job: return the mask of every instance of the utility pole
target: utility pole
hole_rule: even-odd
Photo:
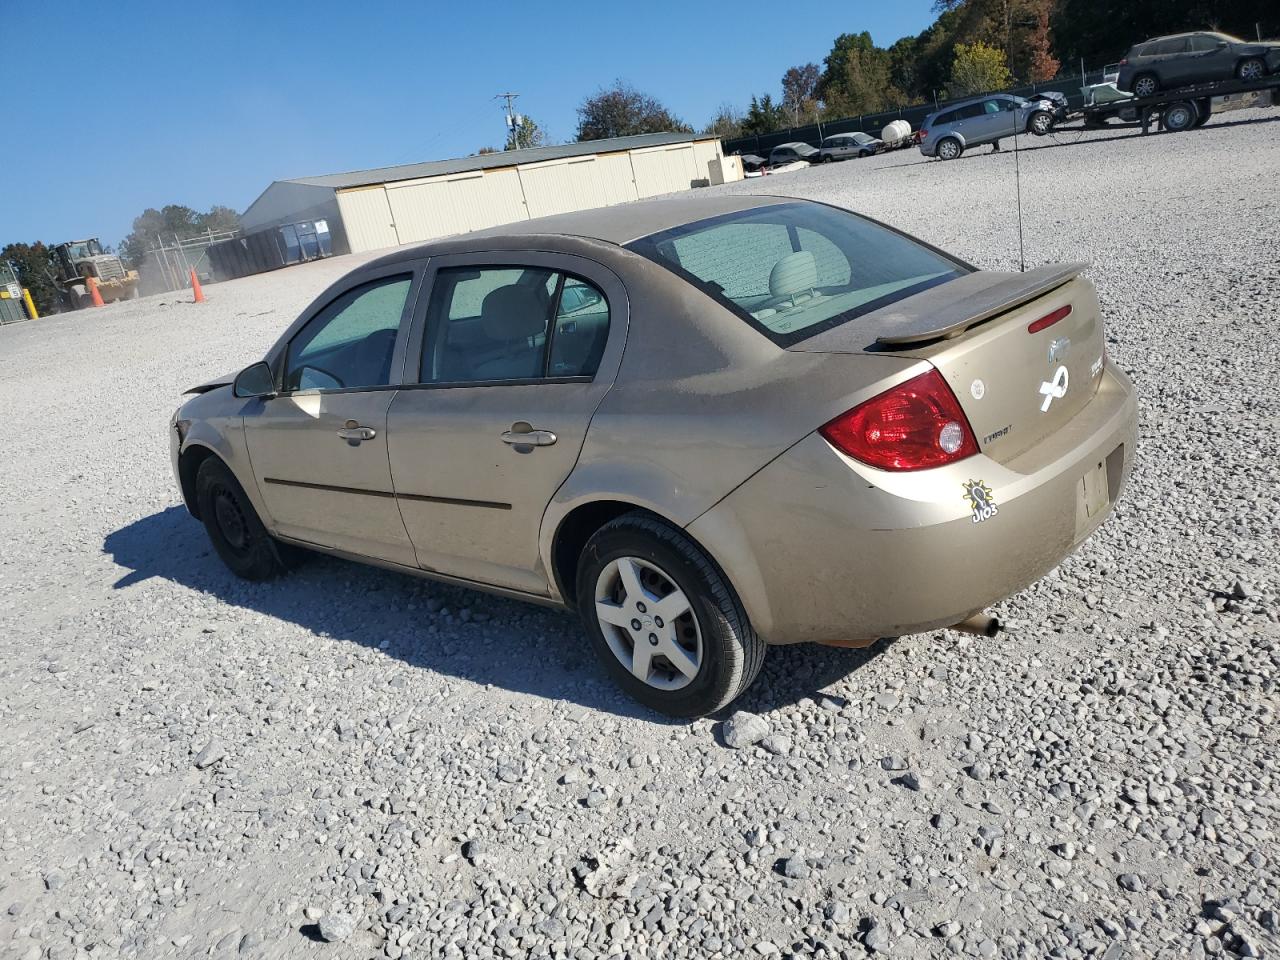
[[[494,100],[505,100],[505,106],[506,122],[508,131],[507,142],[513,148],[519,146],[518,135],[518,118],[514,110],[514,102],[520,94],[512,92],[496,94]]]

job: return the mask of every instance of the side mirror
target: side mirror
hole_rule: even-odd
[[[254,398],[269,399],[277,394],[273,375],[270,366],[264,361],[260,361],[242,370],[236,377],[233,383],[233,395],[238,398]]]

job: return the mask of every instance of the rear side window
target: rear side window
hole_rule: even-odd
[[[1153,54],[1160,56],[1177,54],[1186,52],[1188,44],[1188,39],[1184,37],[1182,38],[1174,38],[1157,42],[1154,46]]]
[[[938,115],[931,125],[943,125],[953,123],[956,119],[956,115],[954,111],[950,111]]]
[[[292,340],[286,355],[284,386],[285,391],[315,389],[349,389],[389,385],[392,356],[412,278],[405,275],[375,281],[347,291],[315,315]]]
[[[816,204],[781,203],[691,223],[631,243],[629,248],[664,266],[704,291],[780,346],[786,346],[970,271],[968,267],[901,234],[852,213]]]
[[[605,295],[591,283],[544,267],[450,267],[437,271],[428,307],[419,382],[460,384],[501,381],[594,376],[607,339],[610,313]]]
[[[1205,52],[1217,49],[1219,43],[1219,39],[1210,35],[1198,34],[1190,38],[1189,47],[1192,52]]]

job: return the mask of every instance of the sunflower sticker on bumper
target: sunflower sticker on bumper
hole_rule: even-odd
[[[980,523],[997,515],[998,508],[993,498],[991,489],[981,480],[970,480],[962,485],[964,490],[964,495],[972,510],[972,518],[974,523]]]

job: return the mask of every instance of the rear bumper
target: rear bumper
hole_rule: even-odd
[[[843,456],[815,433],[798,444],[689,526],[689,532],[713,554],[733,583],[757,631],[771,644],[871,639],[946,627],[1026,587],[1062,562],[1109,514],[1131,469],[1136,439],[1136,397],[1125,374],[1107,367],[1093,401],[1049,439],[1005,465],[980,454],[955,465],[914,474],[894,474],[872,469]],[[977,479],[990,488],[998,514],[976,523],[963,486]],[[1106,476],[1106,503],[1089,514],[1084,490],[1086,473],[1092,483]]]

